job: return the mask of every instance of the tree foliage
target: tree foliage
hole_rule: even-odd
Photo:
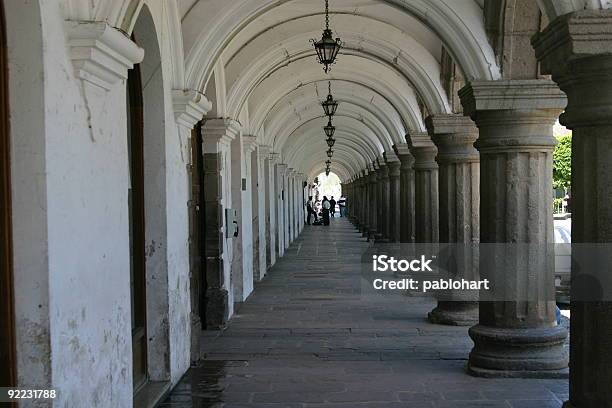
[[[571,184],[571,161],[572,139],[571,133],[557,137],[558,143],[553,154],[553,187],[556,189],[570,188]]]

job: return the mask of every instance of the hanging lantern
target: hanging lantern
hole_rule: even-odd
[[[332,138],[334,136],[336,128],[332,125],[331,118],[330,118],[327,125],[324,128],[325,133],[328,138]]]
[[[332,138],[328,138],[329,139],[326,139],[327,144],[331,150],[335,144],[335,142],[336,140]]]
[[[325,113],[330,119],[334,116],[336,112],[338,107],[338,103],[334,98],[331,92],[331,82],[328,83],[329,88],[329,92],[326,100],[321,103],[322,106]]]
[[[327,167],[330,167],[331,165],[331,160],[328,160],[325,162]]]
[[[327,154],[328,158],[332,158],[333,156],[333,150],[330,148],[327,152]]]
[[[324,71],[326,74],[331,70],[331,66],[336,62],[336,58],[342,46],[342,41],[338,38],[334,39],[332,31],[329,27],[329,0],[325,0],[326,27],[323,33],[321,40],[310,40],[314,45],[318,58],[320,64],[324,65]]]
[[[328,176],[329,176],[331,171],[329,170],[331,169],[326,169],[325,173],[327,177]]]

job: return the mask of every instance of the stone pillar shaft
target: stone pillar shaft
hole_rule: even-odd
[[[456,279],[478,280],[478,258],[475,245],[479,243],[480,211],[480,194],[479,190],[480,176],[479,154],[474,145],[478,135],[478,130],[470,118],[460,115],[431,115],[426,121],[429,132],[438,149],[437,161],[439,166],[440,243],[458,244],[454,249],[456,263],[452,266],[457,274]],[[429,315],[429,319],[432,323],[470,326],[478,322],[478,296],[464,291],[446,291],[439,294],[437,307]]]
[[[368,182],[369,180],[368,189],[368,228],[368,237],[374,238],[374,237],[377,232],[377,205],[378,201],[377,186],[377,171],[371,171],[368,175]]]
[[[567,367],[567,357],[563,349],[563,342],[566,337],[565,329],[556,325],[553,276],[554,255],[542,249],[541,244],[553,243],[552,190],[552,153],[556,142],[552,135],[553,126],[565,103],[565,97],[552,81],[540,80],[474,82],[462,89],[460,96],[466,112],[474,119],[480,129],[480,136],[476,146],[480,152],[481,164],[481,242],[499,244],[488,250],[488,262],[484,263],[482,255],[480,270],[483,278],[489,278],[495,291],[495,300],[481,301],[479,325],[472,327],[469,332],[475,344],[467,366],[471,374],[482,376],[559,377]]]
[[[400,225],[402,217],[400,200],[401,198],[400,173],[400,162],[394,161],[396,162],[388,162],[387,165],[389,177],[389,204],[390,202],[388,219],[389,227],[388,232],[390,241],[396,243],[400,242],[400,232],[401,225]]]
[[[413,170],[414,159],[407,144],[398,144],[394,146],[394,150],[400,161],[400,211],[401,215],[400,220],[400,242],[405,243],[411,243],[415,242],[415,201],[414,168]]]
[[[610,35],[612,24],[612,10],[576,12],[553,21],[544,31],[534,37],[533,44],[544,73],[551,74],[553,79],[568,96],[568,105],[560,122],[572,130],[572,244],[612,243],[612,200],[610,196],[612,181],[612,170],[609,163],[612,156],[612,39]],[[572,298],[570,353],[570,401],[566,402],[565,408],[612,408],[612,359],[610,334],[612,330],[612,303],[600,301],[588,302]],[[581,273],[572,265],[572,280]]]
[[[418,243],[437,243],[439,238],[439,209],[438,178],[438,165],[435,160],[437,153],[437,149],[431,140],[430,136],[426,133],[415,133],[408,136],[411,152],[415,159],[414,167],[415,177],[415,241]]]

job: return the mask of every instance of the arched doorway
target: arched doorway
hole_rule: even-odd
[[[169,321],[168,274],[168,235],[167,216],[165,112],[163,74],[159,39],[151,10],[144,4],[135,23],[131,39],[145,51],[144,60],[130,71],[128,79],[129,124],[128,141],[128,154],[130,166],[129,198],[131,266],[130,278],[132,302],[133,378],[134,392],[137,399],[151,391],[149,385],[156,389],[170,380]]]
[[[13,286],[12,271],[12,250],[10,183],[10,149],[8,103],[8,74],[4,6],[0,0],[0,334],[0,383],[1,387],[15,386],[15,352],[14,329]]]
[[[130,227],[130,273],[133,369],[133,382],[135,392],[147,381],[147,347],[146,324],[146,271],[145,248],[145,219],[144,196],[144,152],[143,99],[140,66],[136,65],[128,74],[127,90],[128,100],[128,146],[129,168],[130,173],[128,198]]]

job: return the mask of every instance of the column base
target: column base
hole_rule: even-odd
[[[207,303],[206,306],[206,330],[219,330],[224,328],[227,323],[229,312],[228,303],[229,299],[227,290],[218,288],[209,288],[206,292]]]
[[[479,318],[479,306],[478,302],[449,301],[450,302],[439,302],[436,308],[429,312],[428,317],[429,322],[433,324],[460,326],[472,326],[478,324]]]
[[[567,335],[566,329],[562,325],[549,328],[514,329],[491,327],[478,325],[469,329],[469,334],[475,345],[470,354],[467,369],[469,374],[474,376],[492,378],[569,378],[568,355],[563,346]]]

